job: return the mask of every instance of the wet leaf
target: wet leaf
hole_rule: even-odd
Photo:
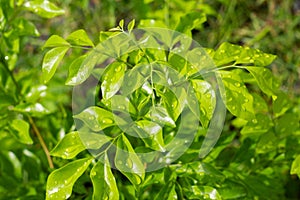
[[[45,18],[51,18],[64,14],[65,12],[64,10],[59,8],[52,3],[47,0],[46,1],[42,0],[31,0],[33,1],[28,1],[23,4],[24,8],[28,10],[33,12],[38,15]]]
[[[117,200],[119,199],[119,192],[117,187],[115,178],[111,170],[109,160],[107,154],[104,154],[104,161],[98,161],[93,167],[91,171],[90,175],[93,185],[93,199],[96,200],[100,199]]]
[[[64,138],[61,140],[59,142],[50,153],[53,157],[54,156],[60,157],[66,159],[70,159],[74,158],[77,154],[84,150],[85,150],[85,146],[82,144],[81,139],[78,132],[72,132],[67,134],[66,134]]]
[[[240,78],[240,77],[233,72],[229,71],[224,71],[220,70],[219,72],[222,78],[222,80],[224,87],[224,91],[221,91],[221,96],[228,110],[234,115],[243,119],[251,119],[255,118],[254,114],[255,114],[253,107],[253,98]]]
[[[46,200],[63,200],[68,198],[71,196],[72,190],[74,184],[77,180],[85,171],[90,164],[92,160],[93,159],[87,158],[82,158],[84,159],[79,159],[69,163],[62,167],[53,171],[48,177],[47,181],[46,190]]]
[[[86,109],[80,113],[72,117],[82,120],[88,127],[94,131],[100,131],[108,127],[116,125],[115,122],[114,118],[115,116],[110,112],[102,108],[94,106],[93,106]]]
[[[102,91],[102,95],[104,99],[108,99],[110,98],[117,93],[119,89],[120,89],[123,82],[126,66],[124,63],[114,62],[107,67],[103,74],[102,79],[101,89]]]
[[[131,183],[135,185],[139,185],[144,179],[145,174],[145,170],[143,165],[140,159],[135,152],[126,136],[123,134],[122,136],[118,138],[117,145],[117,147],[115,159],[115,165],[117,169],[129,179]]]
[[[259,67],[247,67],[246,69],[252,74],[261,90],[266,94],[270,96],[276,96],[276,95],[278,92],[280,84],[279,82],[268,69],[264,68],[263,69]]]
[[[45,108],[42,104],[38,103],[33,104],[31,103],[23,103],[25,104],[20,104],[14,107],[13,110],[17,112],[26,113],[31,114],[31,116],[38,117],[49,114],[50,113],[48,109]]]
[[[63,58],[66,52],[68,51],[69,47],[57,47],[50,50],[45,54],[42,65],[42,74],[44,82],[47,83],[53,76],[59,64]]]
[[[215,109],[216,103],[216,96],[214,91],[212,87],[208,82],[201,80],[191,80],[192,83],[194,91],[199,103],[200,113],[200,118],[201,124],[205,127],[207,127],[211,118],[212,118]]]
[[[81,76],[79,74],[81,66],[82,68],[82,63],[83,63],[87,56],[88,55],[82,55],[74,60],[69,67],[69,73],[65,84],[68,85],[76,85],[81,82]]]

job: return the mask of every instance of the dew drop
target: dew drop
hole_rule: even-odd
[[[234,106],[231,107],[233,108],[231,109],[236,110],[236,107]]]
[[[99,125],[94,125],[94,128],[97,129],[99,128]]]
[[[121,71],[122,67],[120,66],[119,66],[115,68],[115,72],[117,72]]]
[[[236,87],[240,87],[242,85],[238,82],[236,82],[235,85]]]
[[[254,119],[251,121],[255,124],[258,122],[256,121],[258,120]]]
[[[107,124],[112,124],[113,122],[113,120],[109,118],[104,118],[102,121],[102,123]]]
[[[124,163],[120,160],[119,160],[116,162],[120,165],[122,165]]]
[[[127,159],[126,165],[128,168],[132,168],[133,167],[133,163],[131,159]]]
[[[121,110],[125,110],[126,107],[123,105],[119,105],[117,108]]]
[[[208,98],[211,98],[211,94],[209,93],[210,94],[206,94],[207,99]]]
[[[249,99],[245,98],[247,99],[244,99],[245,102],[249,102]]]
[[[228,102],[231,102],[233,99],[230,97],[228,100]]]
[[[91,171],[91,176],[96,176],[96,172],[94,170],[92,173]]]
[[[63,182],[66,184],[68,184],[68,181],[66,180]]]
[[[95,119],[94,116],[90,116],[88,119],[90,120],[94,120]]]

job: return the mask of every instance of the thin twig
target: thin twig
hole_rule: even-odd
[[[49,166],[52,170],[54,167],[50,154],[50,153],[45,143],[43,138],[40,133],[31,116],[28,116],[29,121],[32,127],[35,134],[37,135],[39,142],[40,143],[47,158],[49,165]]]

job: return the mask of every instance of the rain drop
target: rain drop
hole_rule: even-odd
[[[256,121],[258,120],[254,119],[251,121],[255,124],[258,122]]]
[[[112,124],[113,122],[113,120],[109,118],[104,118],[102,121],[102,123],[107,124]]]
[[[242,85],[238,82],[236,82],[235,85],[236,87],[240,87]]]
[[[96,172],[94,170],[92,173],[91,171],[91,176],[96,176]]]
[[[249,102],[249,99],[245,98],[247,99],[244,99],[245,102]]]
[[[122,67],[120,66],[119,66],[115,68],[115,72],[117,72],[121,71]]]
[[[90,116],[88,119],[90,120],[94,120],[95,119],[94,116]]]
[[[233,108],[231,109],[236,110],[236,107],[234,106],[231,107]]]

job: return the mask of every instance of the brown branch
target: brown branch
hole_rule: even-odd
[[[43,138],[40,133],[31,116],[28,116],[29,121],[32,127],[34,132],[38,138],[39,142],[40,143],[47,158],[49,165],[49,166],[52,170],[54,167],[50,154],[50,153],[45,143]]]

